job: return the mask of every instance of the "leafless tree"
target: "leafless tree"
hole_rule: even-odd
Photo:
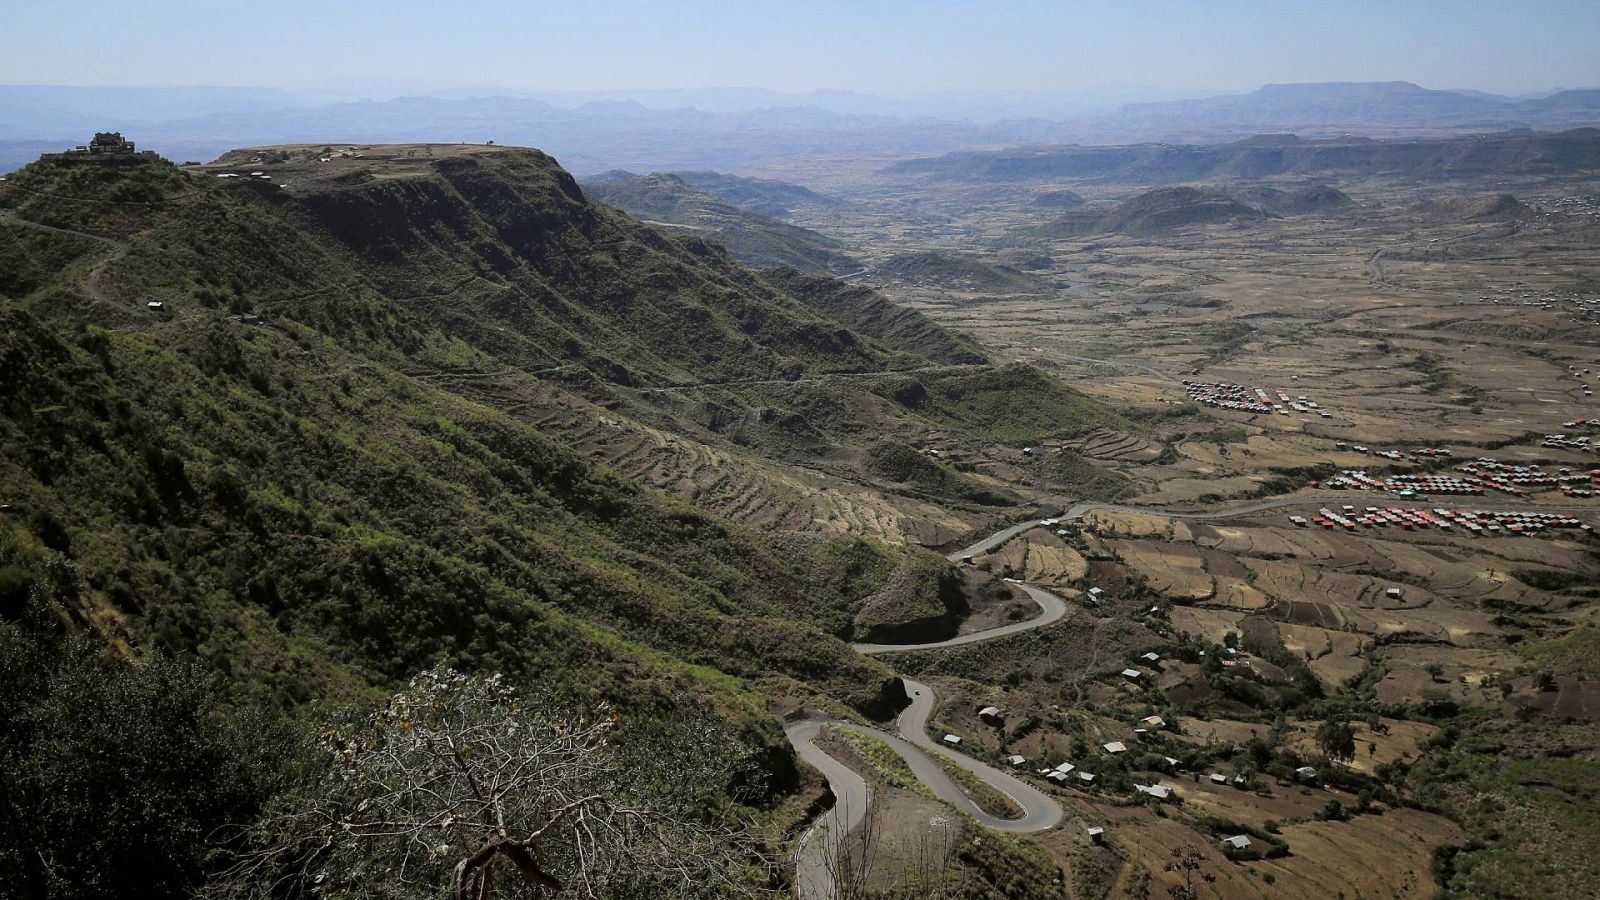
[[[821,848],[822,866],[832,887],[832,895],[824,900],[859,900],[869,896],[868,879],[873,859],[876,855],[882,838],[881,817],[878,804],[869,803],[861,825],[847,835],[821,835],[823,842]],[[838,821],[848,821],[851,811],[846,800],[841,802],[838,814]]]
[[[526,703],[497,676],[477,678],[437,667],[419,675],[374,715],[325,725],[320,742],[330,761],[328,772],[310,789],[269,814],[246,834],[246,850],[214,891],[219,896],[250,898],[309,895],[367,898],[438,897],[443,889],[452,900],[572,893],[585,897],[742,895],[752,858],[742,830],[705,824],[664,798],[659,779],[640,778],[653,767],[625,757],[609,740],[618,718],[605,709],[586,717],[554,703]],[[717,773],[682,763],[673,767],[674,777],[713,783]]]
[[[1200,871],[1204,857],[1196,848],[1174,848],[1171,852],[1172,859],[1164,867],[1165,871],[1180,874],[1184,882],[1169,886],[1169,896],[1175,900],[1196,900],[1199,896],[1198,888],[1195,883],[1195,874]],[[1215,882],[1216,876],[1210,873],[1201,873],[1200,878],[1202,883],[1211,884]]]
[[[954,864],[955,839],[961,827],[954,817],[935,820],[908,839],[910,846],[904,857],[910,861],[905,885],[909,892],[926,900],[944,900],[958,896],[959,886]]]

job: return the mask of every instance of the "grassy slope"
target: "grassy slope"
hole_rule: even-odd
[[[652,174],[586,184],[584,189],[593,196],[641,218],[704,229],[704,235],[721,243],[741,262],[754,267],[789,266],[812,273],[854,268],[840,241],[743,207],[693,187],[676,175]]]

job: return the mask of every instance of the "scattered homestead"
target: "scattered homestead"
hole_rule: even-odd
[[[1339,527],[1352,532],[1358,527],[1380,527],[1397,526],[1407,530],[1430,527],[1448,531],[1458,528],[1473,535],[1529,535],[1556,528],[1575,528],[1592,533],[1593,527],[1574,517],[1562,514],[1516,511],[1470,510],[1437,508],[1430,510],[1389,507],[1367,507],[1359,513],[1354,506],[1347,505],[1339,513],[1327,507],[1320,508],[1315,518],[1308,520],[1304,516],[1292,515],[1287,518],[1294,525],[1304,527],[1314,524],[1326,529]]]
[[[1588,298],[1575,294],[1566,296],[1550,295],[1536,295],[1530,291],[1526,291],[1521,299],[1505,296],[1498,297],[1480,296],[1477,302],[1490,305],[1518,306],[1538,309],[1544,311],[1552,311],[1560,307],[1570,309],[1574,314],[1571,319],[1575,324],[1591,326],[1600,325],[1600,298]],[[1459,305],[1466,305],[1468,301],[1458,301]]]
[[[1288,415],[1290,410],[1306,413],[1314,412],[1325,419],[1332,415],[1303,394],[1292,398],[1285,390],[1273,389],[1270,393],[1267,389],[1227,383],[1213,383],[1184,380],[1183,384],[1188,399],[1209,407],[1255,413]]]

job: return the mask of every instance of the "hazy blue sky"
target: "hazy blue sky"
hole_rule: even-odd
[[[1520,92],[1559,86],[1600,86],[1600,0],[1319,2],[1226,0],[1065,2],[944,2],[933,0],[766,3],[749,0],[659,0],[651,2],[468,0],[283,0],[237,7],[166,0],[0,0],[0,83],[251,85],[303,86],[354,81],[424,88],[491,85],[519,89],[614,89],[752,86],[792,91],[831,87],[888,93],[967,88],[1075,88],[1111,83],[1214,89],[1251,88],[1266,82],[1338,80],[1410,80],[1429,86]]]

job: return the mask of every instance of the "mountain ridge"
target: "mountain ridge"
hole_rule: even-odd
[[[1275,136],[1266,141],[1250,138],[1228,144],[1136,144],[1117,146],[1036,146],[994,151],[962,152],[898,162],[883,169],[884,174],[967,180],[1021,181],[1054,178],[1082,178],[1110,182],[1160,183],[1218,177],[1257,179],[1277,175],[1324,176],[1400,175],[1425,179],[1501,174],[1564,174],[1600,170],[1600,128],[1581,128],[1558,132],[1509,132],[1434,139],[1377,140],[1365,138],[1306,139]]]

